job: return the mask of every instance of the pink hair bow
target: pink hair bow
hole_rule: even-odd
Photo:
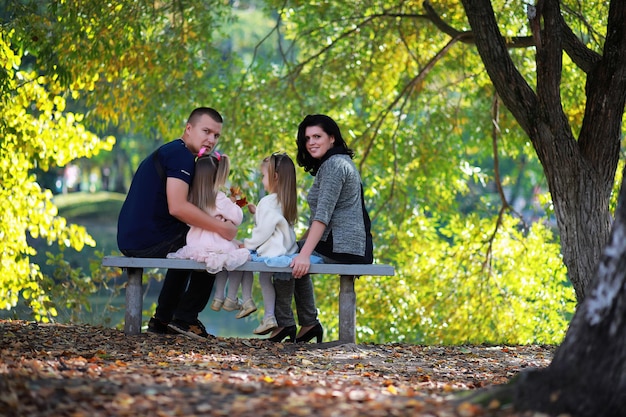
[[[207,151],[208,150],[206,147],[202,147],[199,151],[197,155],[197,158],[199,158],[203,156]],[[221,158],[221,154],[219,152],[215,151],[214,150],[213,154],[219,162]]]

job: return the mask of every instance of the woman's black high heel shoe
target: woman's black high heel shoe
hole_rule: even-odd
[[[289,338],[289,341],[294,342],[295,342],[296,338],[296,328],[295,324],[290,326],[284,327],[279,333],[274,336],[267,339],[268,340],[272,342],[279,342],[277,343],[283,342],[284,339]]]
[[[317,343],[321,343],[323,339],[323,333],[324,331],[322,325],[318,322],[317,324],[300,337],[296,338],[296,343],[304,343],[308,342],[315,337],[317,341]]]

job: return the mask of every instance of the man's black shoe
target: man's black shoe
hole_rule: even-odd
[[[155,317],[152,317],[149,321],[148,323],[148,327],[147,331],[152,333],[159,334],[172,334],[177,333],[172,331],[173,330],[168,327],[168,324],[163,322]]]
[[[215,336],[208,334],[203,324],[198,320],[193,323],[188,323],[181,320],[176,319],[169,324],[169,328],[174,331],[178,333],[183,334],[195,339],[202,340],[206,340],[206,339]]]

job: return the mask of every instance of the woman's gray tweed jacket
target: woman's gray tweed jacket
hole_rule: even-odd
[[[333,252],[353,254],[364,257],[366,249],[366,236],[361,197],[361,177],[355,165],[350,156],[343,154],[337,154],[331,156],[323,162],[316,173],[314,182],[308,193],[307,199],[311,212],[310,222],[315,220],[319,221],[327,226],[321,240],[326,241],[330,232],[332,231],[333,241]]]

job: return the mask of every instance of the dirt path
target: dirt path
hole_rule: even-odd
[[[205,342],[192,340],[183,336],[160,336],[149,334],[127,337],[119,330],[82,325],[49,325],[0,320],[0,416],[90,416],[315,416],[519,416],[493,403],[491,411],[467,403],[450,401],[452,394],[503,383],[525,368],[548,366],[555,348],[543,346],[488,346],[430,347],[401,344],[363,345],[326,343],[319,345],[276,344],[257,339],[215,338]]]

